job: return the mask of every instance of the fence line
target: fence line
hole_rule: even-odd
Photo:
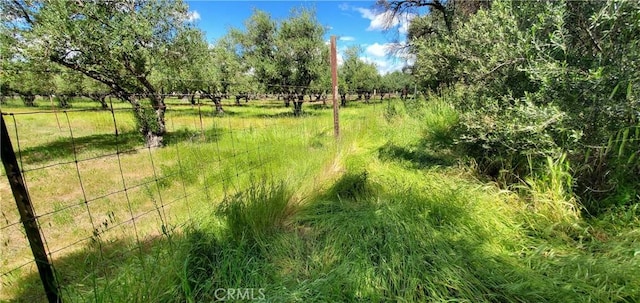
[[[255,135],[278,127],[287,127],[275,119],[262,119],[258,123],[241,118],[239,122],[229,114],[216,116],[213,109],[204,112],[200,105],[188,107],[172,104],[167,107],[167,146],[159,149],[141,147],[132,120],[131,109],[115,108],[112,101],[108,110],[88,109],[22,112],[2,112],[2,118],[12,119],[14,146],[27,189],[34,195],[35,219],[54,273],[58,294],[71,291],[61,286],[67,272],[61,258],[96,245],[97,261],[108,262],[111,257],[107,251],[112,242],[124,239],[133,240],[129,252],[143,256],[147,239],[159,237],[169,240],[173,235],[192,223],[196,216],[194,208],[203,197],[223,199],[234,192],[241,190],[242,182],[248,182],[259,169],[271,177],[275,175],[269,164],[274,158]],[[27,256],[24,236],[20,231],[21,222],[12,212],[10,195],[0,187],[2,214],[0,229],[3,244],[0,270],[1,288],[13,287],[16,280],[32,273],[35,259]],[[202,168],[212,170],[202,177],[185,163],[185,148],[198,147],[200,143],[210,144],[202,152],[212,151],[210,158],[203,159]],[[46,127],[56,125],[52,116],[62,114],[60,127]],[[45,129],[37,129],[29,123],[43,122],[41,115],[49,125],[37,126]],[[92,265],[93,274],[106,270],[96,264]],[[109,284],[109,275],[103,275]],[[303,119],[303,129],[308,128]],[[85,119],[96,119],[86,123]],[[47,135],[57,135],[48,139]]]

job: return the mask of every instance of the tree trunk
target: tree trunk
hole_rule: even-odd
[[[26,94],[24,95],[20,95],[21,99],[22,99],[25,106],[30,107],[34,107],[35,105],[35,101],[36,95]]]
[[[105,110],[109,108],[109,107],[106,101],[107,95],[105,94],[100,94],[97,93],[93,94],[89,94],[88,97],[93,100],[98,102],[101,106],[101,109]]]
[[[58,95],[57,97],[59,108],[70,108],[71,106],[69,103],[69,102],[71,98],[69,95]]]
[[[304,95],[300,95],[297,97],[297,101],[294,102],[294,116],[298,117],[299,116],[302,114],[302,106],[304,99]]]
[[[284,101],[285,107],[289,107],[290,106],[291,96],[292,95],[288,94],[283,97]]]
[[[146,109],[135,99],[130,100],[138,123],[139,130],[145,139],[145,146],[152,148],[163,147],[163,137],[166,132],[166,127],[164,117],[166,109],[166,106],[164,102],[164,98],[160,95],[155,94],[150,97],[152,105],[152,109]]]
[[[221,100],[222,98],[218,96],[212,96],[211,99],[213,102],[215,106],[215,113],[218,114],[223,114],[224,112],[223,108],[222,107]]]

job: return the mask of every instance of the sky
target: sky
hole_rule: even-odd
[[[360,46],[362,50],[361,58],[365,61],[376,64],[379,73],[383,74],[401,69],[405,64],[405,60],[400,56],[388,54],[392,44],[403,41],[411,15],[395,19],[391,30],[386,30],[385,14],[375,9],[375,1],[230,1],[199,0],[201,1],[185,1],[189,5],[190,17],[195,25],[205,32],[209,43],[213,43],[228,32],[228,28],[237,28],[244,29],[244,21],[252,15],[254,9],[265,11],[270,14],[273,19],[279,20],[286,19],[289,15],[291,9],[303,7],[315,10],[319,23],[325,27],[326,31],[325,40],[329,42],[330,36],[335,35],[338,39],[339,63],[345,48],[352,46]]]

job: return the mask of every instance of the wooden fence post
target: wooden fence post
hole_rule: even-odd
[[[337,65],[336,36],[331,36],[330,42],[331,66],[332,89],[333,93],[333,106],[334,128],[334,134],[336,138],[339,138],[340,131],[339,128],[339,116],[338,111],[339,111],[337,102],[338,92]]]
[[[1,124],[0,141],[1,160],[4,166],[6,174],[12,190],[24,229],[26,233],[39,273],[47,298],[50,303],[62,302],[58,294],[58,290],[51,263],[49,262],[31,202],[30,197],[25,185],[8,132],[4,119],[3,113],[0,117]]]

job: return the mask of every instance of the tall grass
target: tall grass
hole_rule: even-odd
[[[352,152],[342,160],[344,171],[341,177],[329,180],[329,186],[312,194],[302,203],[289,204],[295,211],[287,211],[288,224],[283,228],[280,220],[269,220],[270,224],[262,225],[263,203],[271,203],[277,211],[289,199],[280,186],[265,191],[262,185],[254,184],[236,205],[243,205],[209,222],[219,222],[193,232],[191,247],[204,247],[205,251],[190,250],[187,258],[199,266],[185,266],[179,280],[193,282],[198,291],[177,292],[177,301],[211,299],[219,288],[265,287],[267,301],[284,302],[327,302],[382,301],[433,302],[451,301],[472,302],[633,302],[639,295],[639,261],[629,245],[639,236],[627,227],[623,238],[598,223],[583,221],[570,195],[571,181],[566,160],[547,161],[549,171],[529,180],[527,195],[504,191],[490,184],[483,184],[464,172],[453,173],[452,169],[440,166],[407,167],[406,162],[426,160],[388,154],[382,158],[368,150],[348,148]],[[407,142],[421,140],[421,133],[404,129],[413,127],[415,117],[395,115],[383,140],[379,140],[378,133],[371,134],[375,138],[359,137],[349,146],[364,145],[363,141],[384,144],[386,140]],[[265,232],[253,232],[231,237],[226,231],[241,229],[234,222],[241,222],[245,228],[258,223]],[[204,267],[206,274],[190,274],[187,269]],[[268,196],[255,195],[256,190],[261,193],[275,193]]]
[[[98,261],[96,249],[68,261],[79,268],[68,287],[71,301],[117,301],[191,302],[214,301],[228,289],[262,289],[268,302],[603,302],[636,302],[640,296],[640,222],[637,207],[622,208],[596,219],[582,218],[570,194],[571,182],[567,159],[548,160],[547,170],[533,174],[520,192],[509,191],[476,178],[464,160],[451,160],[453,151],[424,141],[425,134],[434,134],[431,140],[446,135],[456,116],[445,104],[411,104],[411,115],[402,103],[393,100],[393,114],[385,104],[376,108],[354,105],[343,111],[342,137],[336,143],[331,136],[331,129],[318,123],[321,116],[284,120],[285,126],[234,135],[223,134],[214,142],[183,142],[180,165],[184,168],[189,187],[199,188],[208,180],[219,180],[216,186],[190,200],[195,223],[168,240],[151,240],[142,252],[103,267]],[[204,159],[213,155],[219,146],[236,147],[235,160],[205,164]],[[252,173],[228,179],[258,156],[270,164]],[[236,153],[256,145],[261,144],[262,153]],[[168,172],[176,169],[169,153],[165,157]],[[114,247],[114,253],[132,245],[125,241]],[[99,268],[100,276],[88,269],[89,265]],[[89,282],[98,286],[80,285]]]

